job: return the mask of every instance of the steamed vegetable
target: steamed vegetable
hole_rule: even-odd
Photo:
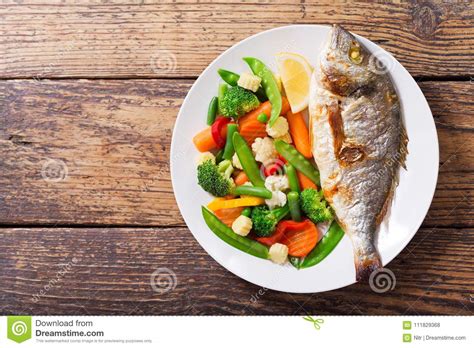
[[[193,139],[193,142],[198,151],[203,152],[213,150],[219,148],[213,137],[212,132],[212,127],[208,127],[203,130],[195,135]],[[227,131],[227,126],[225,126],[220,130],[220,134],[223,139],[226,135]]]
[[[260,173],[260,171],[256,161],[253,156],[252,150],[249,147],[246,142],[239,133],[235,132],[233,138],[234,148],[236,152],[244,171],[253,185],[259,187],[264,187],[264,181]]]
[[[222,79],[223,80],[228,84],[231,86],[237,86],[239,81],[240,75],[230,71],[223,69],[218,69],[218,73]],[[265,92],[261,86],[260,86],[256,92],[255,93],[259,100],[262,102],[266,101],[268,99],[265,94]]]
[[[286,164],[285,167],[285,172],[288,178],[289,184],[291,191],[295,192],[300,193],[300,185],[297,174],[296,169],[290,164]]]
[[[207,121],[207,125],[211,125],[214,123],[217,113],[218,102],[218,98],[214,96],[211,100],[208,107]]]
[[[267,237],[271,235],[275,230],[277,224],[281,220],[289,213],[289,209],[287,205],[273,210],[269,210],[268,206],[259,206],[254,208],[251,216],[253,223],[253,228],[256,235],[260,237]]]
[[[309,179],[309,178],[299,171],[296,171],[296,174],[302,190],[309,189],[307,188],[317,189],[317,187],[315,183]]]
[[[248,178],[244,171],[240,171],[234,178],[235,185],[239,186],[244,184],[250,180]]]
[[[261,83],[264,90],[272,106],[272,110],[268,124],[272,126],[280,115],[282,107],[282,98],[276,81],[272,72],[263,62],[256,58],[250,57],[246,57],[242,59],[248,64],[251,69],[253,73],[262,79]]]
[[[281,243],[287,245],[288,249],[288,254],[291,256],[303,257],[307,255],[314,248],[318,241],[319,235],[319,231],[313,222],[307,219],[300,222],[295,223],[292,221],[288,221],[286,227],[283,237],[280,242]]]
[[[295,146],[298,151],[306,158],[311,158],[312,154],[308,128],[301,112],[296,113],[292,113],[291,110],[287,112],[286,116],[289,126],[289,130]]]
[[[275,140],[275,147],[278,152],[291,164],[299,171],[301,172],[317,185],[321,184],[320,183],[320,178],[319,173],[310,161],[309,161],[300,153],[292,146],[288,144],[281,140]]]
[[[301,269],[311,267],[319,263],[327,257],[334,249],[339,243],[344,236],[344,232],[337,222],[333,221],[329,229],[322,239],[316,246],[304,259],[298,258],[290,258],[290,261],[296,268]]]
[[[243,207],[256,206],[264,204],[264,199],[257,197],[246,197],[231,199],[225,199],[218,197],[208,204],[207,208],[214,211],[221,209],[228,209],[238,207]]]
[[[230,227],[236,218],[241,215],[241,214],[244,209],[244,207],[234,207],[236,208],[231,208],[215,210],[214,213],[220,220],[228,226]]]
[[[236,124],[229,124],[227,127],[227,134],[226,141],[224,149],[223,156],[222,156],[224,159],[231,160],[235,152],[233,144],[233,135],[236,131],[237,133],[237,128],[238,128]]]
[[[230,177],[233,171],[233,168],[229,160],[225,160],[217,164],[213,163],[210,159],[201,164],[197,168],[198,184],[206,191],[217,197],[221,197],[225,196],[229,194],[231,188],[234,184]]]
[[[263,187],[256,187],[248,185],[242,185],[240,186],[232,187],[231,192],[233,195],[242,195],[259,197],[263,198],[268,199],[272,198],[272,192],[267,189]]]
[[[333,218],[333,214],[331,208],[328,207],[327,203],[324,199],[322,192],[314,189],[306,189],[301,192],[300,197],[300,204],[301,208],[306,215],[315,223],[317,223],[332,220]]]
[[[292,219],[292,220],[297,222],[301,221],[301,212],[299,204],[299,194],[296,192],[291,192],[287,194],[288,203],[289,207]]]
[[[221,112],[224,116],[237,118],[253,110],[261,104],[255,94],[248,90],[238,86],[229,89],[225,92],[219,105]]]
[[[269,256],[267,247],[257,242],[242,236],[236,234],[232,229],[227,226],[222,222],[213,214],[207,208],[203,206],[202,209],[202,214],[205,221],[208,226],[214,234],[225,242],[234,247],[242,251],[257,257],[265,259],[268,259]]]

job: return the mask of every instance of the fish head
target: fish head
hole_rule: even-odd
[[[376,76],[371,70],[369,66],[370,62],[370,54],[364,46],[350,33],[338,25],[334,25],[329,32],[328,38],[324,46],[320,55],[320,81],[324,87],[333,93],[342,96],[347,96],[362,86],[366,85],[372,81]]]

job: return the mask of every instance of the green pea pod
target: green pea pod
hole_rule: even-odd
[[[291,256],[288,258],[291,265],[292,264],[295,268],[299,269],[301,268],[301,264],[303,260],[304,259],[297,257]]]
[[[233,232],[233,230],[226,225],[221,221],[210,211],[206,207],[202,206],[202,214],[205,221],[208,226],[215,235],[228,244],[244,252],[249,254],[263,259],[269,259],[268,249],[266,246],[250,239],[241,236]]]
[[[290,209],[291,216],[293,221],[301,222],[301,212],[299,204],[299,194],[296,192],[289,192],[287,196],[289,209]]]
[[[221,105],[223,98],[228,89],[228,85],[224,83],[222,83],[219,85],[218,92],[218,113],[221,114],[222,114]]]
[[[240,75],[230,71],[223,69],[218,69],[218,73],[222,79],[224,81],[228,84],[232,86],[237,86],[238,81],[240,77]],[[261,103],[268,99],[263,88],[259,86],[259,88],[255,93]]]
[[[318,186],[320,186],[320,177],[319,173],[310,161],[309,161],[299,152],[291,145],[281,140],[276,140],[274,143],[275,147],[279,154],[283,156],[288,162],[307,177]]]
[[[211,100],[209,104],[207,118],[207,125],[211,126],[214,122],[217,114],[218,102],[218,98],[214,96]]]
[[[288,178],[289,184],[291,191],[299,193],[301,192],[300,187],[299,180],[295,169],[294,166],[289,163],[285,165],[285,172]]]
[[[233,135],[236,131],[237,133],[238,128],[237,124],[228,124],[227,128],[227,132],[226,143],[224,149],[223,155],[223,159],[231,160],[234,153],[235,152],[233,144]]]
[[[264,187],[258,187],[246,185],[242,185],[240,186],[236,186],[231,189],[231,193],[235,195],[246,195],[264,198],[267,199],[271,199],[272,197],[272,192],[267,189]]]
[[[299,268],[306,268],[311,267],[319,263],[327,257],[334,249],[338,244],[345,234],[343,230],[336,221],[333,221],[329,229],[322,239],[316,246],[299,264]]]
[[[236,131],[233,136],[233,143],[235,151],[241,163],[243,169],[252,184],[257,187],[264,187],[264,181],[261,173],[257,163],[250,148],[247,144],[244,138]]]
[[[236,86],[240,77],[241,76],[233,72],[223,69],[218,69],[218,73],[222,79],[224,81],[228,84],[232,86]]]
[[[242,59],[247,63],[254,74],[258,76],[262,79],[261,84],[272,106],[271,111],[270,119],[268,125],[273,126],[276,120],[280,115],[282,107],[282,98],[277,83],[271,70],[261,61],[255,58],[251,57],[246,57]]]

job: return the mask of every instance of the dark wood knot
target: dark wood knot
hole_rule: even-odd
[[[414,6],[412,13],[413,27],[413,31],[415,35],[423,39],[428,39],[433,38],[436,30],[440,22],[440,15],[439,11],[434,7],[435,5],[430,3],[418,4],[415,1]]]

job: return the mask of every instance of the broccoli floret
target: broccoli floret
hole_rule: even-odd
[[[215,196],[220,197],[225,196],[229,194],[231,188],[234,184],[233,180],[230,177],[233,171],[233,168],[230,160],[225,160],[216,165],[211,160],[207,160],[201,164],[197,168],[198,184],[206,191],[210,193]]]
[[[255,94],[248,90],[238,86],[236,86],[227,90],[224,95],[220,104],[221,110],[224,116],[230,117],[234,117],[238,118],[248,112],[253,110],[258,107],[260,103],[258,99]]]
[[[253,230],[257,236],[262,237],[267,237],[273,234],[277,224],[282,219],[289,213],[289,209],[287,205],[273,210],[269,210],[268,206],[259,206],[254,208],[251,215]]]
[[[331,208],[327,206],[327,203],[324,199],[322,192],[315,190],[317,189],[309,188],[302,191],[300,195],[300,205],[303,212],[307,215],[309,219],[316,223],[332,220],[333,218],[333,214]]]

